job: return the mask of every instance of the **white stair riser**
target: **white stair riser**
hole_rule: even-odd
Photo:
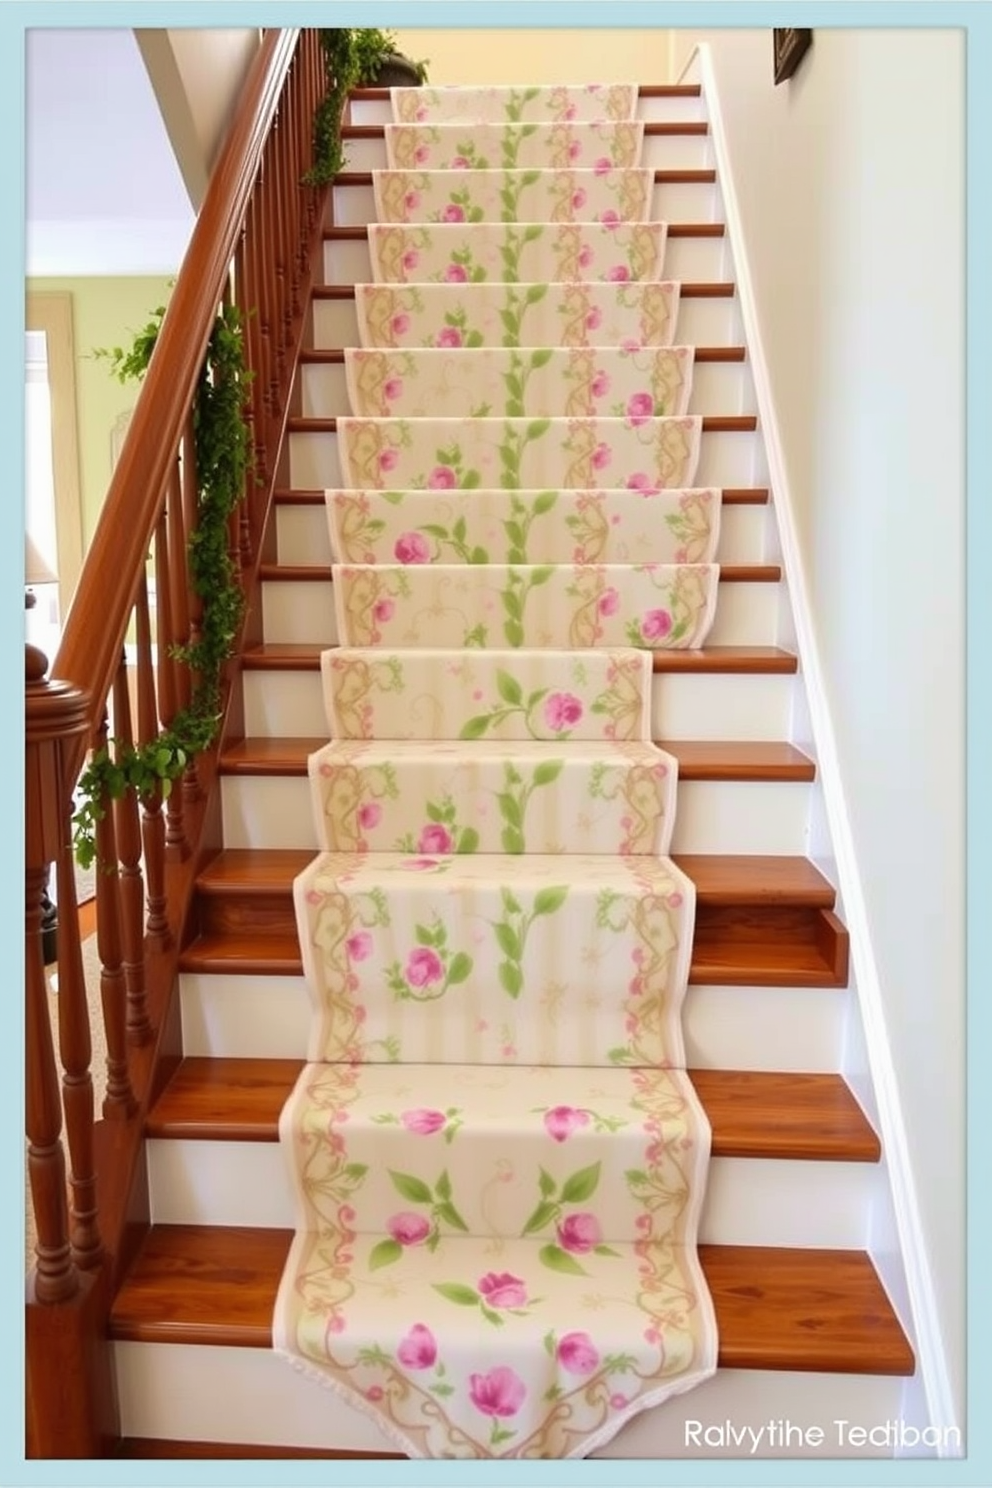
[[[268,1349],[118,1342],[113,1345],[123,1436],[373,1452],[396,1451],[368,1417],[353,1409],[322,1384],[298,1372]],[[773,1371],[719,1370],[710,1380],[657,1410],[644,1411],[593,1457],[598,1458],[680,1459],[793,1457],[892,1456],[891,1449],[838,1444],[838,1420],[871,1429],[900,1415],[903,1380],[882,1376],[808,1374]],[[824,1445],[818,1449],[777,1451],[762,1445],[752,1454],[749,1445],[707,1446],[699,1433],[709,1428],[725,1431],[728,1420],[737,1428],[790,1421],[807,1430],[818,1425],[824,1431]]]
[[[742,487],[754,484],[757,435],[753,432],[707,432],[702,435],[699,461],[693,484],[697,486]],[[292,432],[289,438],[289,483],[293,489],[314,489],[341,488],[342,478],[337,447],[337,435],[332,432]]]
[[[881,1174],[876,1164],[729,1158],[711,1159],[699,1236],[701,1243],[859,1248],[865,1243],[865,1218]],[[237,1142],[153,1139],[146,1146],[152,1223],[293,1228],[295,1203],[286,1155],[277,1142]],[[386,1166],[403,1166],[403,1150],[384,1133],[380,1156]]]
[[[321,503],[295,504],[285,503],[276,507],[277,546],[278,562],[289,565],[327,565],[333,561],[326,507]],[[728,503],[722,508],[720,534],[716,560],[724,565],[759,564],[765,563],[768,547],[770,514],[768,505],[739,505]]]
[[[648,216],[650,220],[680,223],[722,221],[722,205],[716,185],[709,182],[679,182],[675,183],[656,183],[653,187]],[[337,185],[332,188],[333,220],[337,226],[358,227],[377,220],[373,187],[369,185]]]
[[[701,120],[706,118],[702,96],[647,96],[638,98],[635,117],[639,120],[658,122],[678,123]],[[351,102],[350,123],[357,125],[381,124],[394,122],[390,101],[386,99],[378,100],[366,100],[356,99]]]
[[[851,993],[836,989],[752,988],[689,985],[682,1014],[688,1067],[818,1073],[837,1070]],[[179,976],[184,1048],[188,1057],[304,1059],[310,1027],[310,998],[303,977],[188,973]]]
[[[795,677],[788,674],[656,674],[652,687],[652,736],[692,739],[782,740],[788,737]],[[265,737],[306,736],[327,737],[328,726],[322,700],[319,674],[314,671],[250,670],[244,671],[245,733]]]
[[[655,169],[676,170],[713,168],[713,150],[711,136],[671,135],[664,136],[646,135],[639,165]],[[388,165],[384,138],[345,141],[346,164],[342,174],[386,169]],[[495,166],[500,163],[490,158],[490,163]]]
[[[315,643],[332,646],[338,639],[334,618],[332,585],[329,581],[295,580],[266,580],[262,586],[262,609],[265,641],[269,643]],[[721,582],[716,615],[707,641],[707,645],[775,645],[777,639],[780,596],[776,583]]]
[[[674,337],[676,343],[700,346],[736,346],[744,344],[736,298],[710,298],[688,297],[680,302]],[[341,300],[314,300],[313,305],[313,345],[320,350],[360,346],[355,304],[352,299]]]
[[[808,786],[802,783],[691,781],[679,784],[672,851],[684,853],[804,855],[807,847]],[[221,793],[225,847],[270,849],[324,847],[317,839],[309,780],[299,777],[255,776],[224,776]]]
[[[692,238],[668,237],[662,270],[663,277],[689,282],[714,282],[730,280],[733,276],[726,238]],[[324,245],[324,283],[329,284],[369,283],[372,277],[367,240],[327,240]]]
[[[755,412],[755,406],[750,373],[745,363],[702,363],[694,368],[692,388],[688,410],[689,414],[724,416]],[[352,412],[347,390],[344,365],[311,362],[300,368],[301,412],[304,417],[323,418],[347,415]]]
[[[324,503],[303,505],[281,504],[276,509],[277,551],[279,563],[287,565],[307,565],[326,566],[332,562],[332,554],[328,521]],[[768,505],[745,505],[725,504],[721,513],[719,542],[716,559],[721,564],[762,564],[765,560],[769,511]]]

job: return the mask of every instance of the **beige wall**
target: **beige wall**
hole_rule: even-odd
[[[448,30],[426,29],[396,30],[400,49],[414,60],[429,59],[429,82],[435,84],[537,83],[575,81],[662,83],[669,81],[669,50],[671,33],[666,29],[481,29]]]
[[[260,34],[257,28],[243,29],[136,29],[135,36],[147,70],[193,207],[201,206],[211,169],[224,138],[238,93],[259,46]]]
[[[964,1404],[964,463],[964,45],[961,31],[815,30],[812,49],[789,84],[773,86],[771,32],[747,30],[676,35],[678,65],[698,38],[711,48],[760,324],[860,876],[929,1262],[961,1418]]]
[[[85,278],[29,278],[26,290],[39,293],[61,291],[72,295],[83,546],[85,551],[93,534],[110,479],[112,430],[118,418],[135,406],[138,384],[121,385],[111,372],[109,363],[92,355],[96,348],[122,346],[129,349],[134,333],[142,328],[159,305],[166,304],[171,293],[170,280],[155,277],[115,278],[89,277]]]

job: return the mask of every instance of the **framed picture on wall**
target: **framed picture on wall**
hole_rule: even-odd
[[[812,29],[773,29],[774,84],[778,85],[791,77],[795,72],[812,44]]]

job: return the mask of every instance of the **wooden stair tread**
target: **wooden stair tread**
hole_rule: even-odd
[[[264,582],[322,582],[329,583],[333,581],[332,567],[328,565],[293,565],[272,562],[260,564],[258,577]],[[779,583],[782,577],[780,566],[771,564],[721,565],[719,579],[723,583],[740,582]]]
[[[719,1334],[719,1367],[897,1375],[913,1374],[914,1356],[870,1259],[859,1251],[702,1245],[698,1252],[714,1303]],[[114,1340],[271,1349],[273,1311],[292,1236],[291,1230],[156,1225],[149,1231],[112,1307],[108,1331]]]
[[[667,228],[667,238],[723,238],[726,234],[725,223],[668,223]],[[323,241],[367,241],[368,234],[366,225],[348,225],[326,224],[322,230]],[[353,128],[378,129],[381,133],[382,125],[378,126],[350,126]]]
[[[277,505],[295,506],[326,505],[326,493],[325,489],[277,488],[274,492],[274,500]],[[740,488],[723,488],[720,493],[722,505],[763,505],[768,503],[769,492],[767,487],[742,487]],[[340,352],[316,353],[321,358],[340,357]]]
[[[638,98],[697,98],[701,96],[701,84],[638,84]],[[368,86],[355,88],[349,91],[348,101],[390,101],[392,91],[387,87]]]
[[[813,762],[793,745],[784,742],[718,741],[678,741],[656,740],[657,745],[678,759],[680,781],[696,780],[771,781],[810,781],[816,776]],[[220,772],[231,775],[306,776],[308,757],[328,744],[327,736],[277,738],[261,736],[245,738],[224,748],[220,761]]]
[[[702,169],[654,169],[654,184],[716,184],[716,171],[712,167]],[[331,183],[332,187],[370,187],[373,183],[373,176],[370,170],[350,171],[346,169],[334,176]]]
[[[706,136],[710,132],[707,121],[644,121],[644,137],[691,136]],[[346,141],[351,140],[384,139],[385,120],[381,123],[365,124],[348,123],[341,126],[341,138]]]
[[[653,672],[658,673],[718,673],[791,674],[797,672],[798,662],[794,654],[777,647],[751,646],[721,646],[690,650],[657,651],[653,653]],[[293,670],[320,671],[320,656],[330,647],[320,643],[264,643],[246,647],[242,654],[242,666],[249,670]]]
[[[720,282],[716,281],[696,282],[685,281],[680,283],[679,300],[690,298],[733,298],[736,294],[736,285],[732,282]],[[314,299],[323,300],[353,300],[355,296],[355,283],[342,283],[340,284],[317,284],[312,287],[311,294]]]
[[[832,885],[807,858],[785,855],[675,854],[672,860],[695,882],[698,906],[756,906],[775,904],[806,908],[833,908],[836,895]],[[200,893],[226,893],[234,889],[242,893],[289,892],[292,881],[315,857],[313,849],[226,848],[218,852],[197,875],[197,887]]]
[[[712,1127],[712,1155],[722,1157],[878,1162],[880,1151],[879,1140],[841,1075],[689,1069],[689,1074]],[[303,1060],[198,1057],[184,1059],[147,1118],[145,1132],[148,1138],[277,1142],[279,1116],[304,1064]]]
[[[745,346],[694,347],[694,363],[739,363],[747,360],[746,350]],[[344,365],[345,356],[342,348],[311,348],[302,348],[299,359],[300,364],[308,364]],[[725,491],[724,500],[728,499]]]

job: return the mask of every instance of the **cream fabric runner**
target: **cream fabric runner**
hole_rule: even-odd
[[[661,280],[664,226],[620,221],[650,210],[650,172],[641,171],[636,87],[394,90],[389,171],[375,173],[380,223],[369,231],[375,284],[356,287],[361,346],[345,353],[351,415],[337,420],[342,489],[326,492],[340,645],[321,658],[329,742],[309,760],[309,789],[322,850],[293,886],[302,957],[314,1009],[306,1065],[280,1119],[280,1138],[297,1195],[296,1232],[274,1311],[274,1347],[288,1361],[336,1390],[412,1457],[569,1459],[595,1452],[633,1416],[712,1376],[718,1352],[714,1314],[695,1248],[710,1149],[710,1127],[686,1073],[681,1017],[693,945],[695,887],[667,856],[677,812],[677,761],[652,743],[651,651],[703,645],[718,597],[719,490],[694,488],[702,422],[690,413],[693,348],[675,345],[679,285]]]

